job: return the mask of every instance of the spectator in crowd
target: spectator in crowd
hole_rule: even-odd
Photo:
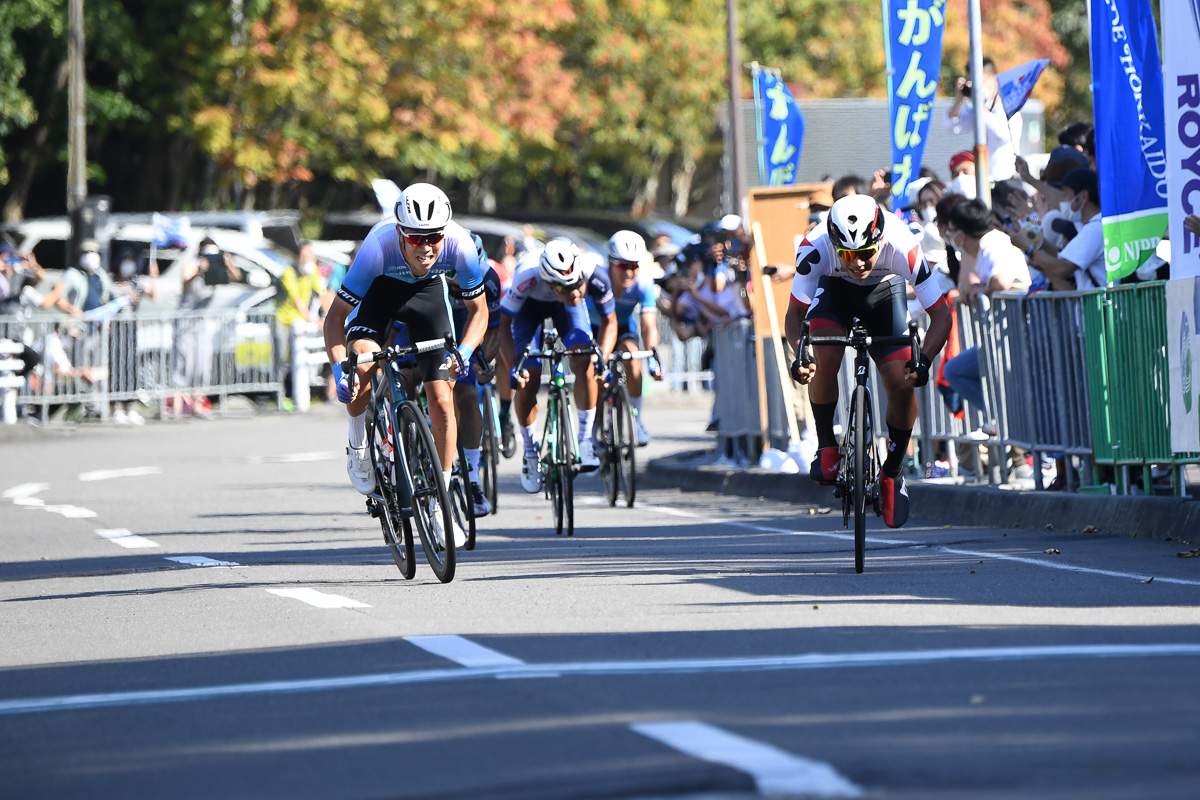
[[[1049,212],[1055,211],[1061,200],[1060,192],[1057,186],[1070,171],[1077,168],[1090,166],[1087,157],[1078,149],[1063,144],[1052,151],[1040,178],[1035,177],[1031,174],[1027,160],[1017,156],[1016,163],[1017,171],[1021,179],[1036,190],[1042,197],[1047,208],[1043,209],[1043,221],[1048,230],[1057,215],[1051,216]]]
[[[150,261],[146,275],[140,275],[137,260],[132,249],[124,248],[120,253],[112,285],[114,297],[124,298],[125,305],[120,315],[110,322],[109,335],[109,391],[115,394],[134,393],[138,388],[137,323],[131,319],[144,296],[158,299],[158,266],[156,261]],[[112,403],[112,421],[117,424],[143,425],[144,419],[134,406],[132,398]]]
[[[207,265],[201,273],[204,283],[209,286],[222,285],[232,283],[241,283],[244,279],[240,269],[234,264],[231,254],[222,250],[211,237],[206,237],[201,242],[199,248],[200,257],[206,261]]]
[[[1003,225],[1003,230],[1009,234],[1013,244],[1023,252],[1040,245],[1044,236],[1043,227],[1040,221],[1041,217],[1034,209],[1033,201],[1021,186],[1015,181],[997,183],[992,192],[992,205],[999,220]],[[1049,281],[1042,272],[1030,264],[1030,291],[1038,291],[1049,288]]]
[[[171,401],[164,411],[163,417],[191,415],[207,418],[211,416],[209,400],[203,389],[210,384],[213,358],[212,345],[212,332],[208,319],[201,314],[211,302],[214,290],[204,277],[213,262],[206,256],[215,255],[203,247],[195,260],[184,259],[177,268],[181,270],[182,289],[179,308],[180,314],[175,321],[172,345],[171,385],[175,389]]]
[[[1012,131],[1022,129],[1019,112],[1010,119],[1006,114],[1000,98],[995,65],[990,57],[983,56],[983,84],[980,88],[980,99],[983,105],[990,181],[997,182],[1011,179],[1016,175],[1015,164],[1016,148]],[[968,78],[959,76],[956,80],[954,101],[946,113],[945,129],[955,135],[973,133],[972,85]]]
[[[947,191],[937,202],[935,206],[935,216],[938,232],[945,245],[947,275],[956,287],[961,271],[961,256],[958,250],[949,239],[948,232],[950,218],[953,208],[962,203],[967,202],[967,198],[960,194]]]
[[[510,235],[506,235],[503,240],[502,252],[496,260],[498,263],[497,272],[501,279],[502,285],[506,285],[511,281],[511,277],[515,268],[518,258],[518,247],[516,239]]]
[[[1061,194],[1059,210],[1063,218],[1081,225],[1078,234],[1060,250],[1044,238],[1040,243],[1031,243],[1025,250],[1032,264],[1046,276],[1052,289],[1087,289],[1106,286],[1107,282],[1107,268],[1105,259],[1097,177],[1095,171],[1087,168],[1076,168],[1067,174],[1059,186]]]
[[[61,279],[43,300],[42,308],[56,308],[66,313],[79,317],[107,303],[111,298],[111,280],[101,266],[101,258],[98,243],[93,239],[82,241],[77,266],[65,270]]]
[[[1093,126],[1089,123],[1080,121],[1071,123],[1062,129],[1057,136],[1060,145],[1076,149],[1079,153],[1084,154],[1089,134],[1093,131]]]
[[[355,253],[351,253],[345,261],[337,261],[332,264],[327,275],[322,271],[323,284],[325,288],[321,297],[321,313],[322,319],[328,311],[338,290],[341,286],[350,266],[353,262]],[[326,364],[324,371],[326,382],[326,400],[333,403],[336,399],[336,386],[332,372]],[[320,261],[317,266],[321,267]]]
[[[969,151],[961,151],[952,156],[949,161],[950,181],[945,191],[949,193],[954,193],[969,199],[975,199],[977,192],[977,184],[975,174],[975,162],[973,153]]]
[[[280,291],[276,297],[275,343],[277,356],[276,361],[284,370],[285,375],[291,371],[291,341],[294,327],[299,323],[306,322],[313,326],[319,322],[322,296],[325,290],[324,282],[317,268],[316,256],[310,243],[304,242],[300,247],[295,265],[286,267],[280,278]],[[285,385],[290,387],[291,381],[285,379]]]

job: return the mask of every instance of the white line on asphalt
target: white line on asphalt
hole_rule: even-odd
[[[199,567],[228,567],[241,566],[240,563],[227,561],[218,560],[203,556],[176,556],[174,557],[164,557],[168,560],[187,565]]]
[[[45,483],[26,483],[11,488],[3,492],[3,498],[16,502],[20,500],[29,498],[49,488],[49,484]]]
[[[300,453],[264,456],[247,456],[247,463],[253,464],[282,463],[300,463],[327,460],[335,460],[343,454],[332,451],[317,452]]]
[[[983,551],[966,550],[911,540],[867,537],[868,543],[896,546],[926,547],[942,552],[974,558],[1004,560],[1049,569],[1119,578],[1146,582],[1150,575],[1086,567],[1034,558]],[[853,534],[821,531],[798,531],[743,521],[713,519],[712,524],[727,524],[761,532],[803,537],[831,538],[846,541],[853,540]],[[666,507],[639,504],[637,508],[673,516],[688,516],[706,519],[702,516]],[[1193,580],[1154,576],[1154,583],[1165,583],[1194,586],[1200,586],[1200,580]]]
[[[279,596],[296,599],[314,606],[327,609],[342,608],[368,608],[372,606],[342,596],[323,593],[310,588],[286,588],[284,589],[267,589],[268,592]]]
[[[557,676],[588,676],[690,674],[858,667],[912,666],[943,662],[1017,661],[1060,659],[1187,657],[1200,657],[1200,644],[1145,644],[1141,645],[1076,645],[917,651],[896,651],[698,659],[672,659],[637,661],[557,662],[488,667],[452,668],[174,689],[133,691],[0,700],[0,715],[60,710],[201,700],[224,697],[327,691],[490,678],[536,678]]]
[[[78,479],[83,482],[89,482],[105,480],[124,477],[135,477],[162,473],[159,467],[135,467],[128,468],[93,471],[79,474]]]
[[[862,797],[862,789],[837,772],[830,764],[790,753],[771,745],[732,733],[696,720],[638,723],[630,725],[631,730],[695,758],[730,767],[752,776],[761,795],[799,795],[830,798]]]
[[[89,509],[84,508],[68,504],[62,505],[46,505],[40,506],[47,512],[59,514],[70,519],[76,519],[95,518],[97,513]]]
[[[131,549],[148,548],[158,547],[158,544],[146,538],[134,534],[127,529],[95,529],[96,534],[117,544],[120,546]]]
[[[466,667],[510,666],[524,664],[520,660],[475,643],[461,636],[455,635],[417,635],[404,637],[406,641],[428,652]]]

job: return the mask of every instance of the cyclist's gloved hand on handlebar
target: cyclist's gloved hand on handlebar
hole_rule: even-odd
[[[516,390],[522,389],[528,379],[528,373],[525,369],[519,374],[516,367],[510,369],[510,384],[513,389]]]
[[[802,363],[801,359],[797,358],[792,362],[790,370],[791,377],[797,382],[803,385],[809,384],[815,375],[816,371],[816,366],[815,361],[806,366]]]
[[[918,362],[914,371],[910,363],[906,369],[906,377],[913,381],[914,386],[919,387],[925,386],[928,382],[931,365],[931,359],[923,352],[919,354]]]
[[[353,399],[347,376],[343,374],[342,362],[334,362],[331,366],[336,388],[337,396],[339,401],[348,404]]]
[[[663,380],[663,371],[658,359],[652,356],[648,360],[648,368],[651,376],[654,380],[659,381]]]

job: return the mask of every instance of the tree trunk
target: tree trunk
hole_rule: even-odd
[[[28,145],[17,152],[21,153],[10,169],[9,192],[3,207],[3,217],[6,222],[15,222],[23,219],[23,212],[39,162],[39,154],[43,152],[52,126],[57,116],[59,105],[58,101],[69,76],[69,64],[64,58],[59,64],[53,81],[48,82],[40,104],[38,120],[27,139]]]
[[[650,171],[641,189],[635,196],[632,209],[633,217],[643,217],[653,212],[657,199],[665,156],[661,150],[655,147],[653,160]]]
[[[689,154],[681,154],[681,163],[672,175],[673,210],[675,218],[681,218],[687,215],[690,209],[690,197],[692,184],[697,165],[695,159]]]

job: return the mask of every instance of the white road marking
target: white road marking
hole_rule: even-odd
[[[48,489],[50,485],[46,483],[27,483],[16,486],[4,491],[2,497],[16,502],[20,499],[25,499]]]
[[[199,567],[230,567],[241,566],[240,563],[227,561],[218,560],[203,556],[176,556],[174,557],[164,557],[168,560],[187,565]]]
[[[761,795],[799,795],[830,798],[851,798],[864,796],[862,789],[837,772],[830,764],[790,753],[768,744],[735,734],[696,720],[632,723],[630,729],[692,757],[733,768],[752,776]]]
[[[187,688],[133,691],[0,700],[0,715],[75,709],[202,700],[224,697],[327,691],[505,677],[592,676],[690,674],[860,667],[916,666],[942,662],[1017,661],[1068,659],[1187,657],[1200,658],[1200,644],[1145,644],[1141,645],[1076,645],[917,651],[895,651],[697,659],[670,659],[639,661],[556,662],[487,667],[451,668]]]
[[[338,608],[368,608],[372,606],[342,596],[323,593],[310,588],[285,588],[283,589],[267,589],[268,592],[279,596],[296,599],[319,608],[331,609]]]
[[[95,518],[97,513],[89,509],[67,504],[62,505],[46,505],[40,506],[46,511],[52,513],[56,513],[70,519],[76,519]]]
[[[980,559],[992,559],[1015,562],[1043,568],[1146,582],[1150,575],[1078,566],[1067,563],[984,551],[966,550],[916,541],[875,537],[868,536],[866,542],[880,545],[897,546],[925,547],[945,553]],[[760,532],[803,537],[829,538],[851,542],[854,536],[849,533],[818,531],[800,531],[743,521],[711,519],[712,524],[727,524]],[[637,508],[672,516],[681,516],[708,519],[704,516],[666,507],[638,503]],[[1200,580],[1193,580],[1154,576],[1154,582],[1193,586],[1200,586]]]
[[[250,464],[287,463],[299,463],[338,459],[345,454],[332,451],[300,453],[264,456],[248,456],[245,460]]]
[[[83,482],[89,482],[105,480],[124,477],[135,477],[162,473],[159,467],[135,467],[128,468],[93,471],[79,474],[78,479]]]
[[[522,665],[522,661],[478,644],[458,635],[418,635],[404,637],[405,640],[430,653],[467,667],[482,667]]]
[[[146,538],[134,534],[127,529],[94,529],[98,535],[115,543],[123,547],[131,549],[150,548],[158,547],[158,544]]]

